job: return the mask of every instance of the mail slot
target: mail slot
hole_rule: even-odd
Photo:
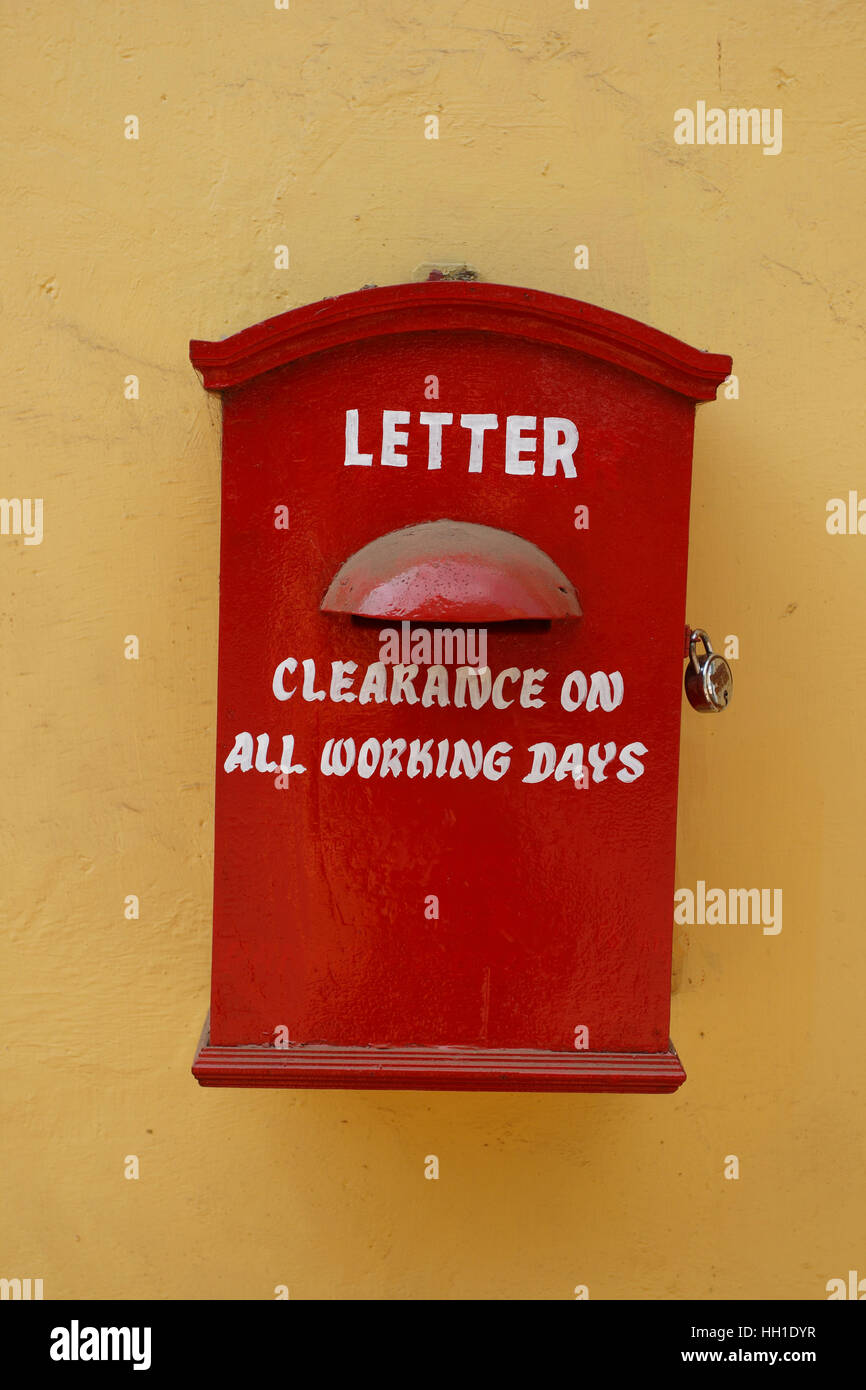
[[[700,351],[626,317],[560,296],[496,284],[439,281],[358,291],[285,313],[219,342],[193,341],[190,356],[206,388],[223,394],[223,434],[212,1003],[192,1071],[202,1085],[673,1092],[686,1076],[669,1036],[672,915],[680,726],[683,708],[685,602],[694,412],[731,372],[730,358]],[[689,700],[720,708],[730,693],[705,634],[705,653],[692,641]]]

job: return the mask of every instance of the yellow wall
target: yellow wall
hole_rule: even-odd
[[[296,0],[282,13],[268,0],[76,0],[71,4],[9,2],[4,11],[6,153],[2,495],[44,498],[43,544],[0,535],[3,716],[2,1121],[0,1275],[43,1277],[45,1298],[269,1298],[282,1282],[295,1298],[565,1298],[586,1283],[592,1298],[825,1298],[825,1281],[863,1263],[862,1104],[866,780],[862,770],[866,537],[827,535],[825,502],[865,484],[860,416],[863,346],[859,211],[864,201],[860,84],[866,14],[859,3],[693,0],[518,3]],[[288,308],[362,286],[407,280],[420,262],[468,260],[489,279],[575,296],[636,316],[701,347],[733,353],[741,395],[698,410],[688,618],[740,640],[734,707],[715,723],[684,711],[678,883],[784,889],[784,930],[773,937],[752,926],[683,928],[671,1030],[690,1077],[676,1097],[201,1091],[188,1071],[208,1001],[217,615],[219,412],[187,362],[188,337],[218,338]],[[675,145],[673,111],[697,103],[783,109],[783,150]],[[273,269],[275,244],[290,245],[290,270]],[[140,375],[140,401],[123,399],[126,374]],[[124,898],[140,894],[141,920],[124,920]],[[739,1155],[741,1179],[723,1179],[725,1155]],[[424,139],[425,114],[439,114],[440,140]],[[139,635],[140,661],[124,660],[125,635]],[[140,140],[123,139],[125,115],[139,115]],[[589,245],[590,269],[573,269],[575,244]],[[423,1178],[428,1153],[440,1156],[440,1181]],[[140,1156],[140,1180],[123,1178],[128,1154]]]

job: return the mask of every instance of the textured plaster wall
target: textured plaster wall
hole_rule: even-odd
[[[824,1298],[827,1279],[864,1265],[862,1164],[864,815],[863,720],[866,537],[827,534],[825,502],[866,486],[862,440],[864,148],[860,86],[866,18],[861,4],[686,0],[522,4],[293,1],[284,13],[267,0],[11,3],[0,18],[5,65],[2,496],[45,499],[43,544],[0,534],[3,913],[0,1275],[43,1277],[45,1297],[268,1298],[284,1283],[294,1298],[569,1298],[584,1283],[593,1298]],[[690,1078],[674,1098],[200,1091],[188,1071],[208,1000],[217,611],[219,414],[187,362],[188,337],[217,337],[321,296],[408,279],[419,262],[465,260],[491,279],[586,298],[734,358],[741,396],[700,408],[696,431],[689,620],[740,639],[734,707],[715,724],[684,711],[678,883],[783,889],[784,927],[773,937],[752,926],[679,928],[672,1031]],[[783,109],[783,150],[675,145],[673,112],[697,103]],[[575,244],[589,246],[589,270],[573,269]],[[140,920],[124,919],[126,895],[140,895]],[[123,398],[127,374],[140,376],[140,400]],[[439,141],[423,138],[426,115],[439,115]],[[740,1157],[740,1180],[724,1180],[727,1154]],[[139,636],[140,660],[124,660],[126,635]],[[428,1153],[439,1155],[440,1180],[423,1178]],[[273,268],[278,243],[290,246],[290,269]],[[139,116],[139,141],[123,138],[126,115]],[[126,1155],[139,1156],[140,1179],[124,1178]]]

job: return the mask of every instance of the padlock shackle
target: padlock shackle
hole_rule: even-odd
[[[696,649],[697,641],[702,640],[707,656],[715,655],[709,637],[705,630],[701,629],[692,629],[689,644],[689,659],[696,672],[700,673]]]

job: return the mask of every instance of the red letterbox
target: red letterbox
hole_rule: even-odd
[[[541,1090],[674,1091],[685,1075],[669,1038],[672,907],[691,459],[695,402],[712,399],[732,364],[620,315],[552,294],[482,283],[433,282],[363,290],[282,314],[222,341],[190,344],[205,387],[224,394],[212,1008],[192,1071],[203,1085]]]

